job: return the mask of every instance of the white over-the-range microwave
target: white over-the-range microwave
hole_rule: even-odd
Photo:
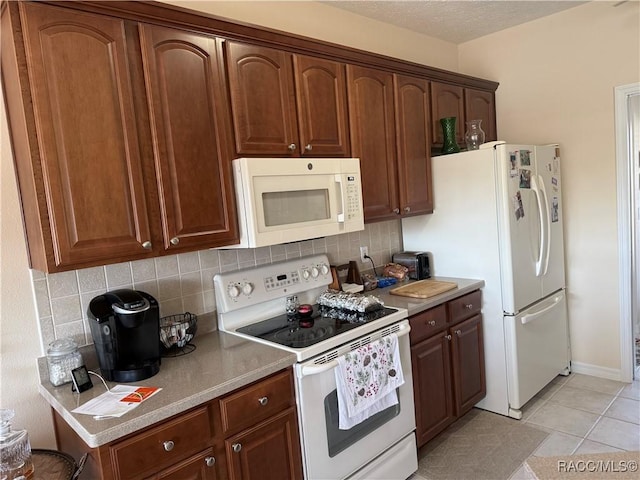
[[[233,160],[233,169],[240,235],[240,244],[221,248],[255,248],[363,230],[364,222],[360,161],[356,158],[241,158]]]

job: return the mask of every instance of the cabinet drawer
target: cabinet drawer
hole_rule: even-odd
[[[153,427],[141,433],[115,444],[110,448],[112,461],[116,478],[128,480],[153,474],[187,457],[205,449],[210,446],[213,438],[212,424],[208,408],[203,407],[177,417],[157,427]]]
[[[446,308],[444,304],[412,316],[409,319],[411,329],[410,334],[410,340],[412,345],[417,343],[444,329],[447,325]]]
[[[457,323],[478,313],[481,311],[482,304],[481,291],[478,290],[448,302],[448,309],[449,323],[453,324]]]
[[[223,430],[225,434],[231,431],[237,431],[250,426],[283,410],[294,404],[294,394],[293,390],[291,372],[288,370],[225,397],[220,400],[220,410]]]

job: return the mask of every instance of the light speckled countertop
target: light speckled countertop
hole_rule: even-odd
[[[72,393],[70,384],[53,387],[47,378],[41,380],[38,391],[90,447],[97,447],[144,428],[230,392],[294,364],[296,358],[294,354],[218,331],[196,336],[193,342],[197,347],[194,352],[179,357],[163,358],[159,373],[149,379],[132,383],[136,385],[162,387],[161,391],[121,417],[108,419],[95,420],[92,416],[70,413],[79,405],[105,392],[105,388],[99,378],[91,376],[94,387],[80,394]],[[106,382],[111,388],[116,383]]]
[[[91,416],[71,413],[74,408],[105,392],[103,384],[97,377],[91,376],[94,388],[80,394],[72,393],[70,384],[55,387],[49,382],[45,359],[39,359],[41,375],[40,393],[90,447],[97,447],[142,429],[230,392],[294,364],[296,360],[295,354],[237,337],[223,332],[215,331],[197,336],[193,342],[197,347],[194,352],[180,357],[163,358],[159,373],[134,385],[161,387],[163,390],[120,418],[96,420]],[[455,282],[459,287],[426,299],[411,298],[389,294],[390,289],[406,284],[405,282],[366,293],[377,296],[388,306],[407,309],[410,316],[418,313],[483,287],[485,281],[434,276],[435,280]],[[89,370],[96,367],[87,362]],[[116,383],[107,382],[111,388]]]

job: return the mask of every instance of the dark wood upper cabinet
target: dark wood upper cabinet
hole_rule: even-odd
[[[164,249],[172,251],[228,245],[237,237],[237,231],[230,159],[228,119],[223,71],[216,38],[158,26],[140,25],[140,32],[145,78],[149,107],[157,183],[160,205]]]
[[[348,156],[350,151],[347,125],[346,86],[344,65],[340,63],[302,55],[293,55],[280,50],[228,41],[225,45],[225,49],[234,127],[236,138],[236,154],[241,155],[316,156]]]
[[[431,112],[433,143],[435,145],[442,145],[443,141],[443,136],[442,129],[439,119],[449,117],[456,117],[456,140],[461,147],[464,145],[465,122],[464,97],[464,87],[436,82],[431,82],[431,99],[432,105]]]
[[[313,155],[324,156],[346,157],[350,155],[350,141],[348,133],[347,97],[345,69],[344,64],[318,58],[300,55],[293,55],[299,131],[300,154],[307,156]]]
[[[493,141],[497,141],[495,106],[495,98],[494,92],[469,88],[464,88],[465,110],[466,121],[477,119],[482,120],[481,127],[485,134],[485,142]]]
[[[103,264],[111,261],[148,257],[154,253],[144,248],[151,240],[134,108],[123,20],[31,3],[9,3],[2,19],[3,41],[2,67],[17,175],[19,182],[32,267],[45,271],[65,270],[74,266]],[[24,31],[24,49],[20,48],[23,38],[9,38],[20,33],[19,23]],[[25,63],[27,72],[17,66]]]
[[[396,123],[398,158],[398,188],[401,215],[415,215],[433,212],[433,196],[430,154],[430,123],[429,81],[414,77],[395,75],[395,101]]]
[[[354,157],[360,158],[361,166],[364,212],[366,222],[397,218],[399,213],[397,182],[396,134],[395,129],[393,74],[375,69],[351,65],[347,65],[349,114],[352,151]]]

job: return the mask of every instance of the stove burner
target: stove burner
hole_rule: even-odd
[[[311,330],[307,328],[293,327],[294,328],[280,330],[274,334],[274,340],[278,343],[296,348],[303,347],[311,343],[316,343],[332,336],[333,332],[331,328],[320,328]]]

